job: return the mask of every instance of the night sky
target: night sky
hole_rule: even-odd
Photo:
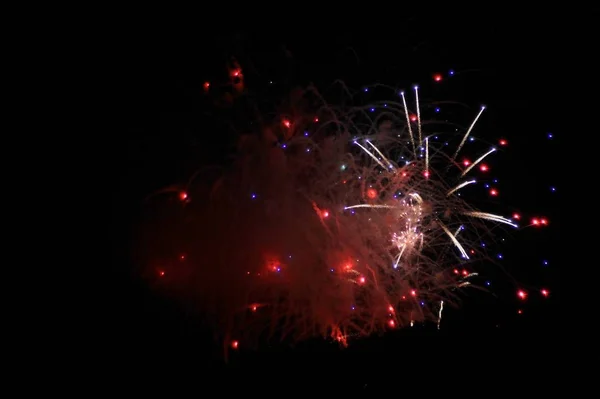
[[[557,71],[552,63],[551,24],[521,19],[509,21],[464,21],[418,16],[401,19],[396,27],[366,34],[360,29],[290,30],[283,32],[210,32],[193,28],[173,29],[167,34],[144,34],[143,30],[123,36],[115,61],[119,74],[120,92],[115,95],[122,119],[110,137],[114,142],[113,234],[116,279],[109,330],[118,370],[144,370],[140,379],[176,374],[191,385],[210,385],[209,376],[218,370],[222,380],[243,381],[247,369],[253,374],[289,367],[296,368],[284,380],[297,387],[303,384],[383,392],[395,392],[380,370],[406,377],[428,373],[433,382],[444,368],[448,373],[459,362],[464,373],[457,385],[470,385],[470,375],[506,373],[498,377],[517,384],[514,378],[532,381],[518,370],[551,369],[550,354],[564,317],[558,314],[560,289],[559,198],[562,187],[559,169],[559,147],[564,146],[565,122],[558,110],[555,85]],[[232,360],[234,371],[218,366],[196,320],[173,302],[151,292],[133,270],[131,246],[141,214],[141,201],[150,193],[168,185],[184,181],[201,163],[223,159],[232,143],[231,134],[214,135],[215,113],[204,93],[202,84],[227,79],[227,60],[234,55],[245,72],[247,88],[256,94],[257,102],[272,103],[291,88],[311,82],[322,88],[338,78],[356,89],[379,82],[404,89],[419,83],[423,100],[449,100],[467,103],[476,109],[481,103],[489,107],[473,135],[494,144],[504,138],[509,145],[489,163],[499,194],[492,198],[481,188],[484,203],[498,204],[508,213],[516,212],[529,221],[534,216],[547,218],[549,226],[512,232],[495,252],[503,256],[485,279],[491,283],[493,293],[467,292],[462,310],[449,312],[447,326],[440,332],[408,331],[365,340],[343,354],[310,343],[292,352],[271,348],[269,353]],[[250,384],[259,389],[271,383],[265,374]],[[527,301],[519,301],[516,292],[521,287],[530,293]],[[538,293],[543,287],[551,292],[547,299]],[[433,74],[442,74],[442,81],[434,82]]]

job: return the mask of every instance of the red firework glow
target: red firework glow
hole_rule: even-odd
[[[213,170],[198,172],[186,190],[177,192],[182,203],[149,232],[144,248],[168,253],[172,244],[185,249],[185,256],[168,271],[168,282],[212,315],[222,337],[229,337],[228,348],[246,347],[268,335],[298,340],[318,335],[329,336],[344,344],[350,334],[366,336],[372,333],[411,325],[416,321],[440,318],[440,303],[455,304],[456,290],[468,285],[470,276],[462,265],[474,257],[486,258],[484,250],[465,250],[479,246],[482,236],[490,233],[489,224],[514,225],[513,219],[475,210],[459,195],[463,186],[475,182],[468,179],[470,161],[458,156],[470,131],[460,133],[452,154],[444,154],[444,142],[425,141],[420,119],[409,112],[404,103],[388,101],[386,105],[387,119],[376,120],[368,129],[359,128],[362,113],[321,105],[327,112],[288,110],[294,118],[275,118],[271,126],[256,134],[241,137],[235,163],[217,175]],[[231,76],[241,77],[241,70],[234,68]],[[547,220],[538,218],[531,223],[543,225]],[[486,164],[480,164],[480,171],[487,171]]]

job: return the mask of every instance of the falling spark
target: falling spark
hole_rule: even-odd
[[[461,183],[452,189],[448,191],[447,196],[449,196],[458,190],[470,184],[476,183],[476,180],[471,180],[469,181],[468,181]]]
[[[358,204],[356,205],[348,206],[344,207],[344,210],[346,210],[358,208],[371,208],[378,209],[376,208],[387,209],[391,209],[396,208],[395,206],[387,205],[367,204]]]
[[[428,137],[426,137],[425,140],[425,144],[426,160],[426,164],[425,169],[428,174],[429,172],[429,152]]]
[[[417,114],[418,130],[419,146],[421,145],[422,141],[422,133],[421,124],[420,109],[418,93],[418,86],[414,86],[415,93]]]
[[[437,220],[440,226],[449,237],[455,246],[458,248],[462,255],[464,259],[469,259],[469,258],[466,252],[463,247],[460,243],[456,238],[441,221]]]
[[[456,237],[460,232],[461,231],[464,229],[464,225],[463,227],[462,225],[458,227],[454,234],[454,237]]]
[[[390,168],[394,168],[393,164],[384,156],[378,148],[369,141],[367,139],[367,142],[384,160],[388,164]]]
[[[492,148],[486,153],[480,157],[469,166],[462,172],[461,177],[462,177],[467,173],[475,166],[479,163],[486,157],[490,154],[496,151],[496,148]]]
[[[442,318],[442,314],[444,306],[444,300],[440,301],[440,307],[438,315],[437,328],[439,332],[440,329],[440,325]]]
[[[404,93],[402,90],[401,95],[405,114],[407,123],[407,126],[409,134],[413,149],[413,152],[416,156],[416,148],[414,140],[414,136],[412,131],[410,117]]]
[[[360,147],[362,149],[378,163],[381,167],[386,168],[384,164],[379,161],[379,159],[366,148],[356,141],[353,142]]]
[[[513,220],[501,216],[489,213],[483,212],[473,211],[469,211],[471,212],[463,212],[464,215],[478,218],[497,222],[505,224],[512,226],[516,228],[519,226],[511,221]]]
[[[475,125],[482,113],[485,109],[485,106],[482,106],[480,111],[473,121],[472,123],[465,134],[454,155],[451,159],[455,160],[458,154],[464,145],[471,131]]]

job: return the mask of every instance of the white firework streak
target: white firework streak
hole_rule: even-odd
[[[512,226],[516,228],[519,226],[516,224],[510,219],[497,215],[489,213],[476,211],[471,211],[469,212],[465,212],[463,213],[464,215],[478,218],[497,222],[505,224]]]
[[[395,169],[394,165],[381,153],[379,149],[368,140],[367,139],[367,144],[371,145],[371,146],[384,160],[384,161],[388,163],[390,169]]]
[[[421,125],[420,110],[418,92],[418,86],[414,86],[415,94],[415,98],[417,113],[418,133],[419,142],[419,146],[421,146],[422,142],[422,132]]]
[[[400,93],[402,98],[404,110],[406,118],[407,126],[414,153],[416,156],[416,148],[414,140],[414,138],[411,126],[410,118],[406,102],[405,96],[403,91]]]
[[[482,106],[480,111],[468,129],[464,136],[455,153],[453,157],[452,156],[453,161],[455,159],[465,143],[469,135],[482,113],[485,109],[485,106]]]
[[[441,221],[437,220],[440,226],[450,238],[454,245],[458,248],[462,255],[464,259],[469,259],[469,258],[466,252],[460,243],[456,238]]]
[[[467,173],[475,166],[479,163],[486,157],[490,154],[496,151],[496,148],[495,148],[490,149],[490,150],[475,161],[468,167],[462,172],[461,177],[465,175]]]
[[[458,185],[450,190],[448,191],[447,196],[449,196],[458,190],[467,185],[471,184],[476,183],[476,180],[471,180],[469,181],[463,182]]]
[[[360,147],[362,149],[370,156],[382,167],[385,169],[385,167],[377,157],[373,154],[366,148],[356,141],[353,142]]]

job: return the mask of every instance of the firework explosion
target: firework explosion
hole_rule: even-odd
[[[475,209],[459,195],[475,181],[469,173],[496,149],[476,154],[477,160],[467,165],[456,161],[484,109],[473,112],[471,125],[459,132],[422,121],[417,86],[408,93],[394,93],[399,101],[362,106],[330,106],[313,90],[306,90],[301,107],[290,107],[290,113],[259,133],[241,137],[235,162],[225,170],[198,172],[185,189],[178,189],[180,206],[171,206],[164,221],[155,222],[145,246],[154,250],[163,247],[182,249],[181,265],[166,272],[155,261],[150,264],[183,296],[194,301],[209,316],[228,346],[249,345],[270,337],[299,340],[316,336],[329,336],[345,345],[349,336],[362,336],[410,325],[417,321],[431,320],[439,324],[444,304],[455,304],[458,289],[468,284],[473,273],[457,273],[457,267],[486,257],[480,250],[474,256],[470,249],[498,223],[517,227],[510,219]]]

